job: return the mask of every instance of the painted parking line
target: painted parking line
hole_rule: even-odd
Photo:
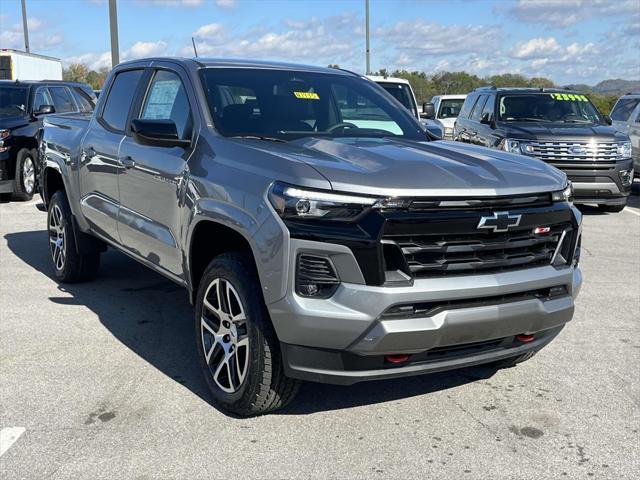
[[[630,207],[625,207],[623,211],[625,211],[629,213],[631,213],[637,216],[640,216],[640,211],[637,209]]]
[[[8,427],[0,429],[0,457],[10,449],[11,447],[26,430],[24,427]]]

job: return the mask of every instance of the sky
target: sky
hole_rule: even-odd
[[[429,75],[441,71],[465,71],[483,76],[501,73],[517,73],[550,78],[558,84],[581,83],[594,84],[607,78],[640,79],[640,0],[370,0],[371,36],[371,68],[375,71],[381,68],[426,71]],[[365,0],[118,0],[118,13],[121,60],[160,55],[193,56],[192,36],[201,56],[282,60],[315,65],[339,64],[343,68],[365,73]],[[111,66],[107,0],[27,0],[31,52],[60,57],[65,65],[80,61],[93,69]],[[24,49],[20,0],[0,0],[0,48]]]

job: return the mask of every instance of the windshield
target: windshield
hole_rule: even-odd
[[[465,100],[464,98],[462,99],[443,99],[441,102],[437,118],[454,118],[458,117],[460,111]]]
[[[398,83],[380,82],[379,85],[386,91],[390,94],[397,100],[406,108],[416,116],[416,107],[414,103],[412,94],[410,88],[407,84]]]
[[[532,94],[521,94],[500,96],[498,120],[503,121],[522,121],[564,123],[603,123],[602,117],[586,96],[577,94],[563,93],[536,93]]]
[[[5,116],[12,116],[24,114],[27,106],[28,92],[28,88],[24,87],[10,86],[0,86],[0,115]]]
[[[400,108],[371,82],[351,75],[262,69],[226,69],[204,68],[201,74],[210,110],[216,127],[223,136],[248,136],[287,140],[311,136],[332,137],[374,137],[395,136],[425,141],[425,136],[416,120],[406,111]]]

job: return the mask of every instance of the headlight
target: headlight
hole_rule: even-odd
[[[617,154],[622,158],[627,158],[631,157],[631,142],[622,142],[617,145]]]
[[[10,130],[6,129],[0,129],[0,153],[3,152],[7,151],[10,147],[4,145],[4,140],[10,136]]]
[[[327,191],[314,191],[288,185],[277,181],[271,188],[268,195],[271,203],[282,219],[316,219],[320,218],[330,220],[352,220],[359,216],[363,211],[376,205],[383,208],[382,199],[378,198],[335,193]]]
[[[520,142],[517,140],[510,139],[506,139],[504,142],[504,149],[508,152],[519,154],[520,153]]]
[[[563,190],[552,192],[552,201],[557,202],[573,202],[573,190],[572,183],[568,182],[567,186]]]

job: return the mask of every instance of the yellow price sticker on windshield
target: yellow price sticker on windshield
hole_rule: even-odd
[[[313,92],[301,92],[295,91],[294,94],[296,98],[301,99],[315,100],[319,100],[319,97],[317,93]]]
[[[588,98],[584,95],[578,94],[574,94],[568,93],[570,94],[560,93],[550,93],[550,95],[553,99],[557,100],[566,101],[577,101],[588,102]]]

